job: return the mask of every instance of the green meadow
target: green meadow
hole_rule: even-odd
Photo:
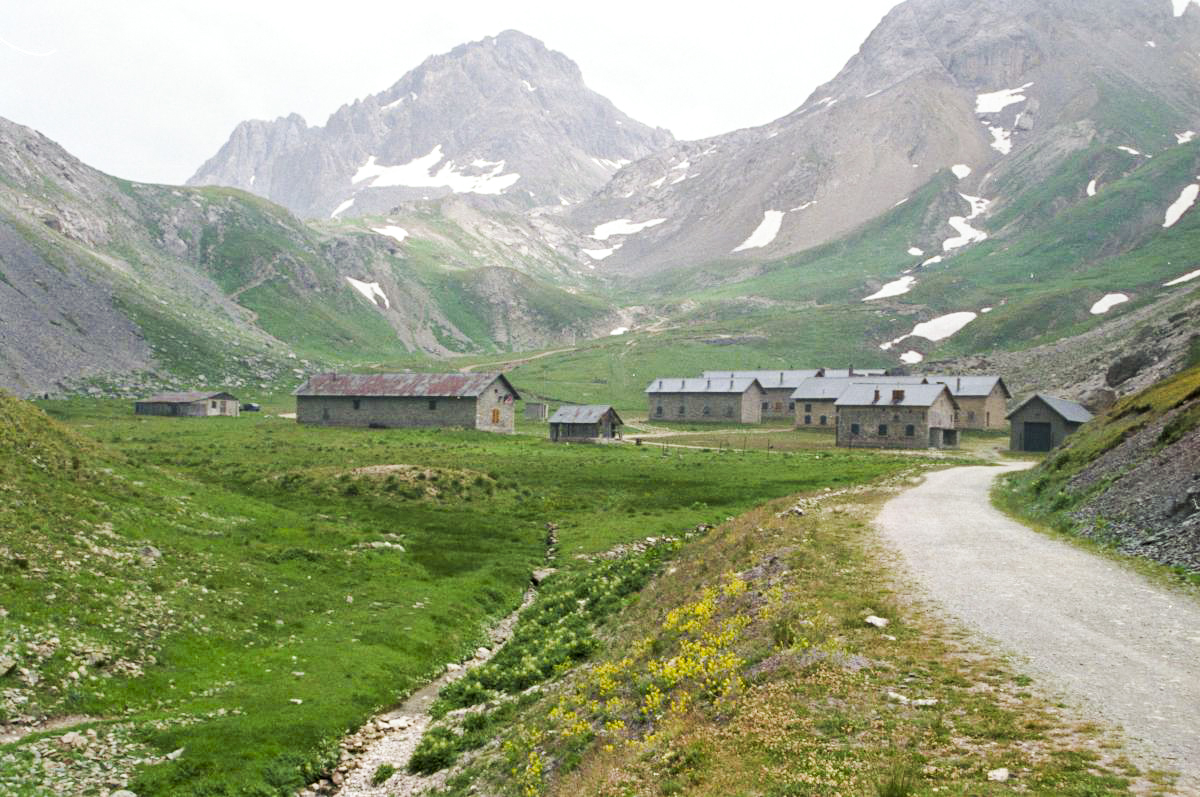
[[[133,418],[128,403],[80,400],[34,404],[0,396],[0,714],[0,722],[67,716],[122,752],[105,772],[91,775],[83,752],[59,747],[53,733],[35,733],[0,747],[0,790],[19,795],[48,794],[45,784],[61,784],[60,793],[94,794],[125,782],[142,797],[157,795],[287,794],[331,769],[340,737],[468,655],[484,640],[486,627],[518,606],[532,570],[545,562],[547,522],[558,524],[560,568],[590,567],[575,555],[719,521],[778,496],[869,481],[912,465],[912,457],[817,449],[775,452],[549,444],[539,432],[508,437],[468,431],[306,428],[270,413],[227,419]]]

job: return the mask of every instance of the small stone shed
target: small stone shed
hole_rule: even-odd
[[[761,412],[762,420],[775,419],[790,419],[794,417],[795,404],[791,397],[793,392],[804,380],[816,376],[820,369],[806,369],[804,370],[761,370],[739,371],[704,371],[702,377],[706,379],[737,379],[752,378],[757,379],[765,394],[761,402]]]
[[[1068,436],[1093,417],[1089,411],[1074,401],[1039,393],[1025,400],[1008,414],[1010,425],[1010,449],[1014,451],[1045,452],[1057,447]]]
[[[526,420],[545,421],[548,416],[548,408],[545,403],[537,402],[529,402],[527,401],[524,406],[524,416]]]
[[[619,436],[619,430],[624,422],[610,405],[581,405],[579,406],[562,406],[549,418],[549,432],[550,440],[555,442],[586,441],[601,439],[612,439]]]
[[[957,407],[948,387],[943,384],[903,384],[885,383],[856,383],[847,388],[835,403],[837,411],[837,445],[847,447],[894,448],[950,448],[958,446],[958,432],[954,424]]]
[[[656,378],[647,388],[649,419],[660,420],[756,424],[761,422],[761,404],[766,394],[756,378]]]
[[[1012,397],[1011,393],[1001,377],[997,375],[930,375],[925,378],[931,383],[942,383],[948,386],[960,410],[955,426],[960,429],[1003,429],[1005,425],[1007,402]]]
[[[512,433],[514,429],[514,403],[520,396],[504,375],[499,373],[420,373],[354,374],[324,373],[312,376],[294,392],[297,402],[297,419],[298,423],[333,426],[359,426],[379,428],[428,427],[461,427],[501,433]]]
[[[206,417],[217,416],[238,417],[240,413],[240,401],[234,396],[226,392],[212,392],[190,391],[159,394],[136,401],[134,407],[135,414],[180,417]]]

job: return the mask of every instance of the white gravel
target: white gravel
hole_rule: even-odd
[[[1200,793],[1200,601],[1150,581],[1105,558],[1028,529],[992,507],[987,496],[993,480],[1000,473],[1027,467],[1029,463],[1010,463],[1002,467],[960,467],[929,474],[924,483],[887,502],[876,521],[882,535],[898,549],[910,573],[936,603],[971,628],[1027,660],[1029,671],[1045,685],[1079,703],[1084,712],[1122,726],[1135,747],[1157,764],[1181,773],[1179,787],[1182,793]]]

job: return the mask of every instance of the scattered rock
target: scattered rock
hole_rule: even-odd
[[[88,741],[84,735],[74,731],[70,731],[59,738],[59,744],[64,747],[74,749],[78,749],[87,747]]]
[[[904,705],[909,704],[909,699],[905,696],[893,691],[888,691],[886,697],[892,701]]]
[[[556,568],[542,568],[533,571],[531,575],[531,582],[536,586],[541,585],[548,577],[556,572]]]
[[[138,797],[138,794],[128,790],[123,789],[110,793],[109,797]]]
[[[485,659],[491,656],[491,652],[489,648],[483,647],[479,647],[475,652],[475,657],[479,659]]]
[[[884,618],[873,615],[870,615],[865,618],[866,623],[877,628],[883,628],[889,625],[889,619]]]
[[[454,662],[446,663],[446,668],[445,668],[447,672],[453,672],[462,669],[460,664]]]
[[[1130,379],[1153,362],[1153,358],[1145,351],[1139,351],[1119,357],[1107,370],[1105,376],[1105,382],[1108,387],[1115,387]]]
[[[930,707],[938,704],[938,700],[933,698],[923,698],[921,699],[916,699],[911,701],[911,705],[918,707]]]
[[[155,547],[150,545],[144,545],[139,552],[140,556],[147,560],[154,561],[160,559],[162,555],[160,550]]]
[[[805,514],[804,510],[798,505],[794,505],[786,510],[776,514],[776,518],[785,518],[790,516],[801,517]]]
[[[292,698],[288,701],[293,704],[300,705],[303,703],[303,700],[298,698]]]
[[[181,757],[184,752],[185,748],[181,747],[165,755],[167,760],[176,760]]]
[[[1003,767],[988,771],[987,775],[988,781],[1005,782],[1010,778],[1010,771],[1006,768]]]

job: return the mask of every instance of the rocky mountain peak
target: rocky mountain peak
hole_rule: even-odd
[[[239,125],[225,146],[196,173],[189,184],[230,184],[280,202],[301,215],[322,217],[382,213],[406,201],[429,199],[453,193],[475,197],[484,204],[514,209],[575,203],[589,196],[624,165],[672,142],[668,131],[650,128],[624,115],[607,100],[586,87],[576,63],[522,32],[510,30],[429,58],[386,90],[341,107],[322,127],[308,127],[299,116]]]

